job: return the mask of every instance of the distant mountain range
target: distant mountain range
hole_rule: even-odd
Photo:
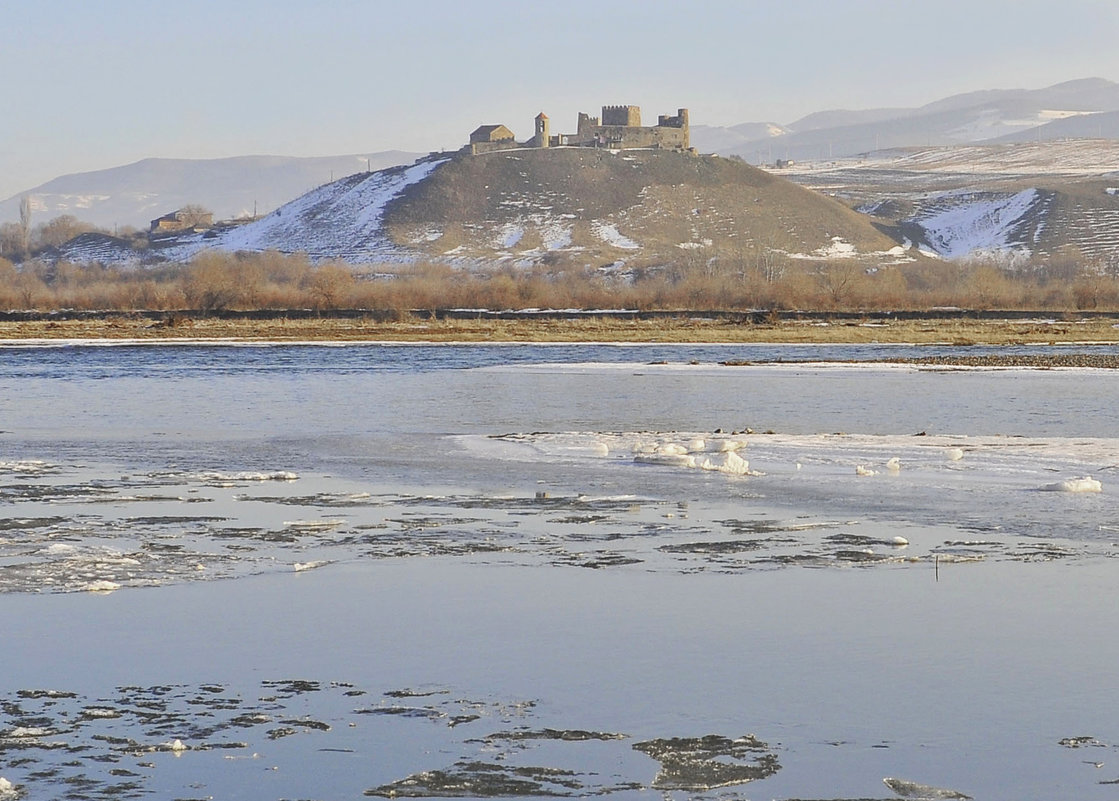
[[[915,108],[888,108],[851,111],[839,110],[817,112],[791,123],[750,122],[728,127],[692,126],[692,143],[701,151],[740,156],[752,163],[773,163],[779,160],[817,161],[848,157],[887,149],[983,143],[1012,143],[1070,138],[1119,138],[1119,83],[1099,78],[1086,78],[1035,90],[991,90],[956,95]]]
[[[783,160],[812,161],[848,157],[885,149],[980,143],[1007,143],[1068,138],[1119,138],[1119,84],[1099,78],[1086,78],[1035,90],[990,90],[957,95],[918,107],[819,111],[792,123],[749,122],[727,127],[692,125],[692,142],[700,152],[737,155],[756,165]],[[146,227],[152,219],[191,203],[213,210],[216,219],[261,216],[313,188],[351,174],[410,163],[422,154],[398,151],[376,153],[314,158],[251,156],[220,159],[147,159],[120,167],[59,177],[0,202],[0,222],[19,220],[19,197],[31,196],[34,221],[43,222],[65,213],[110,230],[123,226]]]
[[[61,176],[0,203],[0,222],[19,220],[19,199],[26,194],[31,198],[33,223],[44,222],[65,213],[82,220],[110,230],[125,226],[146,228],[151,220],[189,204],[202,205],[214,213],[216,220],[262,216],[313,188],[351,174],[410,163],[422,154],[396,151],[374,153],[324,157],[251,156],[197,160],[153,158],[110,169]]]
[[[258,217],[258,222],[164,242],[140,255],[112,236],[90,235],[56,257],[117,263],[188,258],[202,248],[303,251],[318,259],[338,258],[357,263],[422,259],[463,263],[612,265],[667,262],[717,252],[778,254],[799,260],[873,255],[872,261],[911,260],[919,250],[952,259],[994,254],[1012,260],[1074,252],[1101,262],[1119,263],[1119,83],[1091,77],[1036,90],[993,90],[957,95],[916,108],[819,111],[789,124],[751,122],[728,127],[692,126],[692,141],[698,150],[755,162],[793,161],[780,174],[821,193],[816,195],[756,170],[731,170],[727,159],[649,159],[639,151],[540,153],[529,151],[470,161],[448,153],[412,164],[419,154],[398,151],[322,158],[247,157],[211,160],[148,159],[123,167],[61,177],[0,204],[0,221],[18,219],[19,196],[31,195],[35,223],[66,213],[109,229],[126,225],[145,228],[151,219],[190,203],[205,206],[222,219]]]

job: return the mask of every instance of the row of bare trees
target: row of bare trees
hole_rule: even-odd
[[[808,309],[846,311],[899,310],[954,306],[976,309],[1023,309],[1064,311],[1090,309],[1119,311],[1119,271],[1088,265],[1077,259],[1056,260],[1011,270],[987,264],[929,262],[867,269],[854,259],[821,263],[788,263],[776,271],[771,263],[753,260],[706,262],[699,268],[675,265],[618,271],[577,267],[497,268],[485,271],[470,271],[433,263],[355,267],[341,263],[312,264],[306,256],[275,253],[231,254],[208,251],[200,254],[189,263],[145,268],[124,268],[29,261],[18,267],[0,257],[0,310],[33,309],[133,310],[318,309],[361,308],[391,310],[450,308]]]

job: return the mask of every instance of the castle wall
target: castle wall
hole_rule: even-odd
[[[588,139],[594,135],[592,129],[600,126],[599,118],[595,117],[591,117],[585,113],[581,112],[578,115],[577,133],[575,136],[576,139],[583,138]]]
[[[647,127],[640,126],[640,109],[636,106],[603,106],[601,121],[584,113],[579,113],[577,134],[563,136],[564,143],[576,146],[594,146],[618,149],[641,148],[689,149],[690,145],[689,119],[687,109],[679,109],[677,115],[660,115],[657,126]]]
[[[687,148],[687,132],[682,129],[655,127],[604,126],[596,127],[590,131],[590,137],[569,142],[576,145],[604,147],[614,149],[637,148]]]
[[[687,109],[678,109],[677,115],[660,115],[656,126],[644,127],[640,125],[640,109],[636,106],[603,106],[601,119],[579,112],[576,134],[550,135],[547,117],[542,114],[536,118],[535,136],[521,145],[512,140],[510,130],[500,126],[511,137],[502,141],[474,141],[483,137],[471,136],[470,152],[476,154],[521,147],[576,146],[622,149],[631,148],[690,149],[689,115]]]
[[[483,153],[499,151],[531,146],[531,143],[521,144],[512,139],[498,141],[484,141],[471,143],[467,145],[472,155],[477,155]]]

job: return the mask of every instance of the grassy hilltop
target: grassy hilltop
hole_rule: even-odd
[[[523,262],[573,263],[596,266],[624,258],[627,264],[647,266],[709,258],[765,259],[773,257],[823,259],[842,250],[876,263],[897,244],[875,227],[868,218],[831,199],[736,160],[669,151],[559,148],[516,150],[455,158],[406,191],[386,209],[385,226],[395,242],[417,248],[430,257]]]

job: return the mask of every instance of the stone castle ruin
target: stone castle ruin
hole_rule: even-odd
[[[657,125],[645,127],[641,126],[641,113],[638,105],[602,106],[601,117],[593,117],[579,112],[576,133],[552,135],[550,131],[550,120],[542,111],[534,120],[534,137],[522,143],[517,143],[511,129],[503,125],[482,125],[470,134],[469,153],[476,154],[518,148],[577,147],[594,147],[612,149],[646,148],[690,151],[688,110],[681,108],[675,116],[659,115]]]

